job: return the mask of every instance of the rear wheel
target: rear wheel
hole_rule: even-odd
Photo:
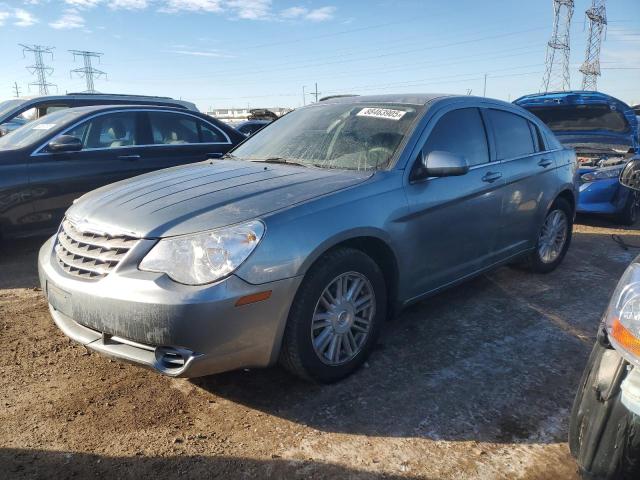
[[[572,235],[573,221],[573,210],[567,201],[558,197],[547,213],[545,219],[536,239],[535,250],[528,256],[528,265],[531,270],[538,273],[547,273],[553,271],[562,261],[569,247]]]
[[[381,324],[386,315],[386,287],[381,270],[371,258],[359,250],[347,248],[339,248],[328,253],[319,259],[305,276],[292,305],[284,335],[280,361],[284,367],[299,377],[309,380],[326,383],[336,381],[355,371],[366,359],[376,342]]]

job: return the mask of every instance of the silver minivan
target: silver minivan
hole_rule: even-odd
[[[365,361],[376,341],[383,322],[405,306],[504,263],[524,262],[535,272],[549,272],[560,264],[570,244],[576,201],[576,161],[574,151],[564,149],[541,121],[518,106],[495,100],[465,96],[425,95],[384,95],[332,99],[291,112],[255,134],[223,158],[159,171],[110,185],[81,196],[67,212],[57,234],[46,242],[39,253],[40,279],[55,322],[64,333],[90,349],[173,376],[200,376],[243,367],[265,367],[278,362],[304,379],[330,383],[351,373]]]

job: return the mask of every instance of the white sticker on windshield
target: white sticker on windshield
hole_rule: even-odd
[[[56,124],[50,124],[42,123],[44,124],[39,124],[34,126],[32,129],[35,130],[48,130],[56,126]]]
[[[358,112],[357,116],[362,116],[380,118],[388,119],[393,120],[399,120],[407,113],[406,111],[381,108],[370,107],[362,109],[360,112]]]

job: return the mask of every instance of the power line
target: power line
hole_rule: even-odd
[[[601,75],[600,64],[599,60],[602,40],[602,34],[607,24],[605,0],[592,0],[591,8],[587,9],[585,13],[589,21],[588,40],[585,55],[585,60],[579,70],[583,73],[582,90],[597,90],[597,78]]]
[[[547,49],[545,63],[546,67],[542,83],[542,89],[545,93],[550,90],[570,90],[570,73],[569,69],[570,51],[570,26],[574,8],[574,0],[553,0],[554,16],[553,28],[551,37],[547,45]],[[555,56],[562,56],[559,59]]]
[[[92,58],[100,59],[103,54],[98,52],[75,50],[69,50],[73,55],[75,62],[76,56],[81,56],[83,59],[84,66],[70,71],[70,75],[71,77],[74,73],[81,77],[84,77],[86,81],[86,93],[95,93],[94,78],[107,77],[105,72],[94,68],[92,64]]]
[[[29,45],[19,44],[19,46],[23,47],[23,56],[25,56],[25,52],[34,53],[35,64],[25,68],[33,75],[36,75],[37,81],[29,84],[29,85],[38,86],[40,95],[49,95],[49,87],[57,85],[48,82],[47,77],[52,75],[54,69],[44,64],[43,54],[50,54],[53,60],[53,51],[54,47],[49,47],[38,45]]]

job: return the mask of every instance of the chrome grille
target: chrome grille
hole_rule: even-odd
[[[96,280],[102,278],[115,268],[133,246],[139,241],[135,237],[123,235],[111,235],[104,233],[83,232],[74,226],[69,220],[65,219],[58,234],[55,248],[57,261],[62,268],[69,274],[86,279]]]

